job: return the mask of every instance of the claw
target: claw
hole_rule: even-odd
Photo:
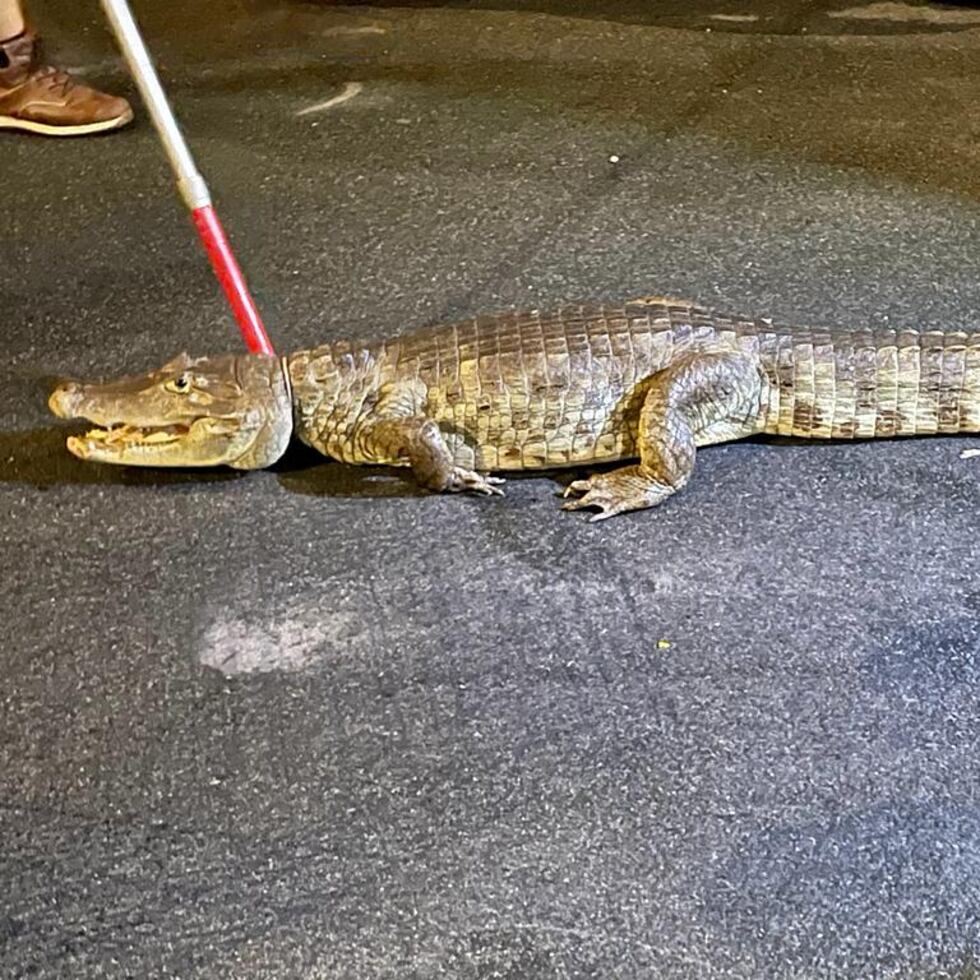
[[[461,467],[456,467],[451,474],[450,482],[447,489],[454,492],[465,490],[483,494],[489,496],[494,495],[503,496],[504,492],[498,486],[506,481],[502,478],[490,476],[483,476],[474,471],[465,469]]]
[[[574,481],[565,488],[562,496],[566,498],[573,494],[585,494],[590,490],[592,483],[589,478],[584,480],[578,480]]]
[[[641,473],[638,467],[629,467],[607,473],[595,475],[587,479],[574,481],[566,487],[562,495],[567,501],[560,506],[564,510],[573,511],[597,507],[598,512],[589,518],[591,524],[629,511],[655,506],[672,493],[673,489],[650,480]],[[582,495],[575,499],[566,499],[577,494]]]
[[[591,508],[598,507],[600,512],[589,518],[591,523],[611,517],[620,512],[622,508],[605,494],[598,490],[592,489],[587,492],[580,499],[569,501],[563,504],[561,509],[571,511]]]
[[[598,508],[598,512],[589,517],[589,523],[595,523],[612,517],[632,508],[607,502],[601,502],[597,500],[584,499],[563,505],[562,509],[571,511],[589,508]]]

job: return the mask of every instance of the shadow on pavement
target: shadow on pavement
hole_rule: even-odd
[[[0,483],[22,483],[42,489],[58,485],[102,485],[157,486],[226,481],[244,477],[246,473],[232,470],[174,470],[103,465],[83,462],[70,454],[65,446],[66,437],[74,430],[66,426],[51,426],[43,428],[0,432]]]
[[[280,485],[290,492],[307,496],[347,498],[385,498],[423,496],[426,492],[414,485],[408,472],[386,467],[361,467],[339,463],[301,443],[294,441],[282,459],[270,469],[277,474]]]
[[[61,485],[174,486],[178,485],[218,483],[246,478],[250,473],[225,467],[194,469],[145,468],[88,463],[71,456],[65,446],[65,439],[75,430],[70,426],[54,425],[37,429],[0,432],[0,483],[20,483],[40,489]],[[334,497],[399,497],[420,496],[425,493],[392,469],[347,466],[335,463],[303,445],[293,444],[281,461],[271,468],[284,489],[304,495]]]
[[[977,3],[922,4],[914,2],[872,3],[867,0],[818,0],[808,3],[781,0],[752,4],[753,14],[746,13],[745,0],[717,0],[712,4],[693,4],[688,0],[664,0],[655,4],[644,0],[610,0],[598,6],[593,0],[345,0],[342,4],[332,0],[308,0],[317,6],[373,7],[434,8],[548,14],[586,19],[674,28],[760,34],[795,34],[800,33],[838,35],[907,34],[935,33],[966,30],[980,26],[980,13],[976,12]]]
[[[143,468],[87,463],[71,455],[65,447],[65,440],[74,430],[69,426],[52,426],[37,429],[0,432],[0,483],[19,483],[42,489],[59,485],[166,486],[215,483],[247,478],[250,473],[225,467],[193,469]],[[430,493],[415,484],[408,470],[389,467],[354,466],[336,462],[299,443],[293,443],[282,460],[269,469],[285,490],[307,496],[339,498],[406,498],[426,496]],[[514,480],[555,475],[550,473],[512,474]],[[567,479],[571,480],[575,471],[567,471]]]
[[[272,467],[284,489],[303,495],[319,497],[352,498],[406,498],[432,496],[431,492],[418,486],[407,468],[350,465],[337,462],[302,444],[294,442],[281,461]],[[504,474],[508,485],[527,480],[551,479],[562,487],[585,474],[586,470],[578,469],[538,470]],[[614,468],[617,464],[587,467],[587,472],[597,472]]]

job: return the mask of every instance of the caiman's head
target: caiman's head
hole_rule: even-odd
[[[67,449],[83,460],[128,465],[178,467],[226,465],[241,469],[260,468],[274,463],[285,451],[293,428],[290,390],[280,359],[262,355],[228,355],[193,359],[184,353],[156,371],[104,384],[62,383],[49,398],[49,408],[60,418],[84,418],[98,426],[83,435],[68,438]]]

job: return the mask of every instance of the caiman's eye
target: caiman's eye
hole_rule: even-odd
[[[191,385],[191,381],[188,375],[182,374],[167,384],[166,387],[170,390],[179,394],[187,393],[190,389]]]

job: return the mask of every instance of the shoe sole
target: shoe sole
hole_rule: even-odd
[[[128,124],[133,118],[132,109],[117,117],[92,123],[77,125],[53,125],[26,120],[11,116],[0,116],[0,129],[15,129],[48,136],[63,137],[89,135],[113,130]]]

